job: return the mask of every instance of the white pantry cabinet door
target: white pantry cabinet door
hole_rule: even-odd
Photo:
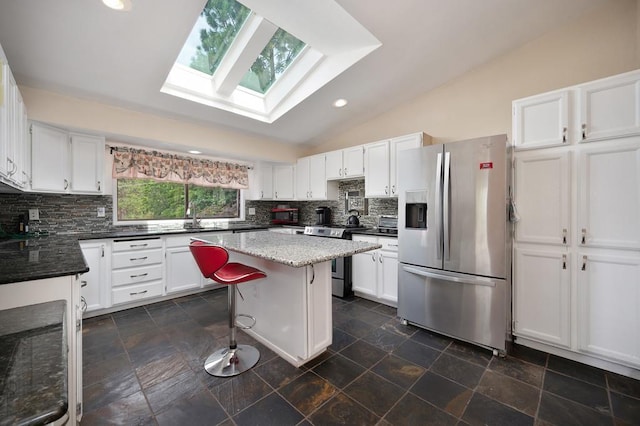
[[[569,90],[565,90],[556,92],[535,96],[513,102],[513,143],[517,149],[524,149],[556,146],[568,143],[569,139]]]
[[[389,182],[389,141],[382,141],[365,145],[365,152],[364,156],[365,162],[365,197],[389,197],[390,193]]]
[[[520,218],[515,227],[515,241],[520,242],[560,245],[567,245],[570,240],[571,172],[570,165],[571,152],[566,151],[550,150],[538,151],[518,152],[515,156],[515,188],[514,201]]]
[[[10,139],[9,134],[9,124],[10,120],[9,107],[9,97],[10,91],[5,89],[9,87],[8,79],[9,67],[6,63],[3,58],[0,57],[0,86],[5,88],[0,95],[0,175],[6,177],[10,170],[10,166],[8,163],[8,147]]]
[[[569,255],[563,249],[555,248],[531,249],[515,248],[515,254],[513,298],[514,324],[513,331],[514,335],[528,338],[566,348],[570,347],[570,333],[571,309],[570,294],[571,289],[570,280],[570,266]]]
[[[580,350],[623,362],[637,367],[640,366],[640,255],[629,256],[616,254],[606,255],[597,255],[580,252],[578,258],[578,311],[579,345]]]
[[[325,172],[327,180],[337,179],[341,179],[343,176],[343,150],[337,150],[326,153],[326,163]]]
[[[391,139],[390,144],[389,169],[390,183],[390,195],[394,197],[398,197],[397,188],[397,168],[402,166],[397,164],[397,152],[408,149],[421,147],[423,144],[423,133],[415,133]]]
[[[103,176],[104,148],[105,141],[104,137],[77,134],[71,133],[71,191],[77,193],[84,193],[99,194],[103,192],[103,186],[102,182]]]
[[[31,169],[32,181],[31,188],[33,191],[56,192],[66,192],[69,188],[68,164],[69,154],[69,138],[67,132],[36,123],[32,123],[32,150],[31,160],[32,164]]]
[[[359,177],[364,176],[364,147],[361,145],[343,149],[343,177],[346,178]]]
[[[581,130],[580,140],[584,142],[640,134],[640,72],[633,72],[627,74],[616,76],[580,86],[580,117]]]
[[[277,165],[273,167],[273,191],[274,199],[285,200],[290,200],[294,199],[295,193],[294,194],[295,187],[294,183],[295,177],[295,167],[288,165]]]
[[[583,246],[640,250],[640,140],[630,145],[615,146],[615,143],[604,142],[600,144],[600,148],[583,150],[579,157],[578,233],[578,243]]]

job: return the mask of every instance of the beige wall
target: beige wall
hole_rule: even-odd
[[[107,141],[135,143],[139,145],[155,144],[159,148],[173,145],[172,151],[176,151],[176,145],[200,150],[210,155],[233,159],[261,159],[279,162],[292,162],[301,154],[292,145],[252,136],[226,129],[213,127],[125,109],[46,91],[21,86],[20,91],[23,96],[30,119],[47,123],[69,129],[79,129],[105,135],[125,135],[107,137]]]
[[[359,144],[419,131],[423,131],[434,137],[433,143],[438,143],[500,133],[511,134],[511,101],[516,99],[640,68],[640,35],[638,29],[640,14],[637,0],[612,0],[608,5],[563,26],[450,82],[366,123],[337,136],[329,138],[305,154],[311,154]]]

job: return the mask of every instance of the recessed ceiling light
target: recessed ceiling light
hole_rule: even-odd
[[[337,99],[333,104],[334,107],[339,108],[344,107],[349,102],[345,99],[340,98],[342,99]]]
[[[108,7],[115,10],[122,11],[128,11],[132,8],[131,0],[102,0],[103,3]]]
[[[189,150],[188,153],[193,154],[202,154],[202,152],[201,151],[193,150]]]

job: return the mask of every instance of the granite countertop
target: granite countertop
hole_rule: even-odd
[[[237,234],[208,235],[201,239],[220,245],[231,251],[249,255],[294,267],[300,267],[330,260],[380,248],[381,244],[373,244],[342,239],[314,237],[310,236],[283,234],[271,232],[254,232]]]
[[[30,237],[0,241],[0,285],[63,276],[81,274],[89,271],[86,264],[78,241],[98,239],[138,238],[158,236],[228,231],[238,232],[267,229],[267,226],[247,224],[234,224],[229,224],[191,229],[171,229],[147,231],[143,230],[135,231],[121,231],[98,233],[59,234],[46,236]]]
[[[68,408],[67,383],[67,357],[65,313],[67,303],[63,300],[44,303],[0,311],[0,405],[2,409],[0,425],[37,425],[50,423],[64,416]]]

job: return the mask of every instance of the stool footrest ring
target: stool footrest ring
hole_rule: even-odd
[[[249,326],[240,325],[236,325],[237,328],[242,329],[244,330],[253,328],[255,326],[256,322],[256,318],[250,315],[246,314],[237,314],[236,317],[243,317],[248,318],[252,320],[252,324],[248,325]]]

